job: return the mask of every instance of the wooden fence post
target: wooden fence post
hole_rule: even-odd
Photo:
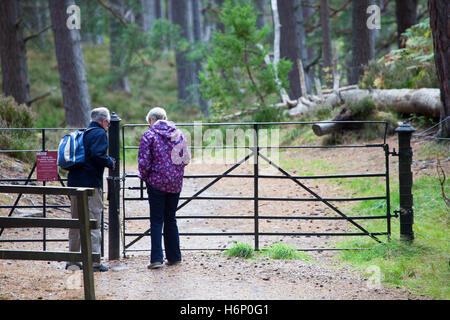
[[[80,225],[80,236],[81,250],[83,262],[83,275],[85,296],[86,300],[95,300],[95,292],[93,270],[92,247],[90,230],[88,226],[89,224],[88,196],[88,191],[79,187],[77,197],[77,202]]]

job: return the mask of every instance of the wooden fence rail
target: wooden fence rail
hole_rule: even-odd
[[[79,204],[78,209],[79,219],[28,218],[6,217],[0,217],[0,228],[32,228],[36,227],[55,228],[78,228],[80,232],[81,252],[18,251],[19,250],[0,250],[0,259],[25,260],[60,261],[79,262],[83,262],[83,275],[85,299],[90,300],[95,300],[95,292],[93,270],[92,262],[100,262],[100,253],[92,253],[91,235],[90,230],[98,227],[96,220],[89,220],[88,203],[88,196],[94,195],[94,189],[90,188],[81,188],[42,186],[44,187],[35,186],[0,185],[0,193],[38,194],[53,195],[61,195],[76,196]]]

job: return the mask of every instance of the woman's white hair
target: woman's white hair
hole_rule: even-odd
[[[156,120],[154,121],[163,120],[167,120],[167,116],[165,111],[164,109],[159,107],[154,107],[156,108],[152,108],[148,113],[146,117],[146,121],[150,124],[151,119]]]
[[[91,111],[91,121],[101,121],[106,120],[110,121],[110,113],[108,109],[104,107],[99,107],[101,108],[96,108]]]

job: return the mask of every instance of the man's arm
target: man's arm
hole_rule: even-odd
[[[101,134],[96,137],[96,139],[93,139],[92,145],[90,151],[91,149],[91,157],[98,166],[108,167],[109,168],[113,168],[115,164],[115,160],[107,155],[108,143],[106,132],[105,134]]]

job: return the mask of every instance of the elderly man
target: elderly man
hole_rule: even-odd
[[[138,159],[139,177],[146,182],[150,211],[151,251],[149,270],[163,267],[162,233],[164,229],[164,246],[168,265],[178,264],[181,260],[181,256],[178,229],[175,215],[183,182],[184,168],[190,161],[190,156],[187,146],[186,140],[180,130],[176,128],[175,123],[167,121],[166,112],[161,108],[152,108],[146,118],[150,128],[142,135],[139,148]]]
[[[86,155],[86,160],[81,166],[70,170],[68,174],[68,187],[89,187],[95,189],[95,194],[88,198],[88,206],[90,217],[98,222],[99,229],[91,230],[92,253],[100,253],[101,239],[101,218],[103,207],[103,175],[105,167],[111,168],[115,168],[115,160],[107,155],[108,142],[107,139],[107,132],[110,122],[110,111],[106,108],[102,107],[91,110],[91,121],[84,136],[84,144]],[[69,251],[80,251],[80,237],[78,229],[69,229]],[[71,208],[72,218],[78,218],[77,204],[76,197],[71,197]],[[102,272],[108,271],[108,267],[99,263],[94,263],[93,270]],[[83,266],[79,263],[73,264],[68,262],[65,269],[74,270],[79,270]]]

